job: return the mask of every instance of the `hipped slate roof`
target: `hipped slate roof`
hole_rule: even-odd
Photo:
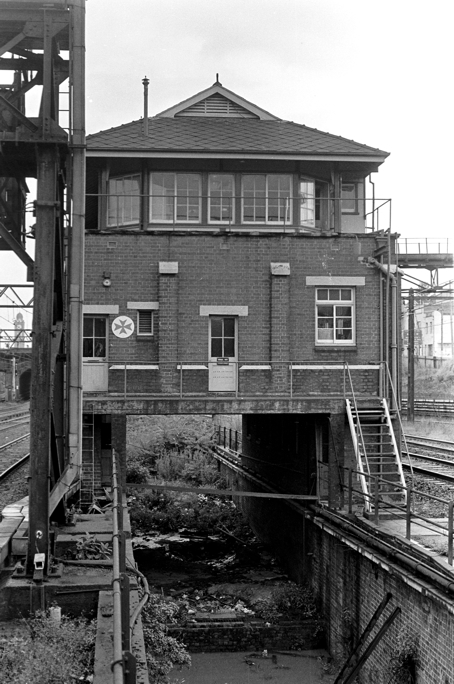
[[[272,115],[260,116],[261,110],[216,83],[212,87],[160,114],[148,119],[148,134],[144,135],[144,123],[142,119],[88,136],[87,149],[89,156],[111,156],[115,152],[121,157],[133,152],[149,156],[169,155],[174,156],[193,153],[197,156],[216,153],[236,156],[255,155],[263,157],[271,155],[288,157],[294,156],[363,158],[381,162],[389,153],[350,140],[299,124],[279,119]],[[255,114],[259,113],[260,118],[244,118],[240,116],[192,115],[193,111],[202,110],[198,106],[214,96],[219,100],[221,96],[235,103],[236,111],[241,107]]]

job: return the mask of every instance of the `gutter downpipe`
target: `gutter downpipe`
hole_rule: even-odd
[[[85,0],[72,0],[69,4],[71,9],[72,63],[70,67],[70,92],[72,87],[73,95],[70,101],[72,109],[72,124],[69,134],[69,143],[71,163],[70,185],[68,187],[68,203],[72,203],[72,217],[69,236],[67,293],[68,298],[67,323],[68,336],[67,343],[68,360],[67,373],[67,441],[66,446],[67,464],[62,474],[50,494],[49,507],[50,516],[80,474],[82,458],[82,337],[84,281],[85,207],[85,162],[86,152],[85,129]]]
[[[367,261],[369,264],[373,265],[386,275],[386,311],[390,311],[391,319],[391,365],[389,362],[389,337],[388,324],[386,321],[386,340],[385,361],[390,369],[393,386],[397,389],[397,277],[391,273],[390,265],[386,266],[378,261],[373,257],[369,257]],[[393,409],[397,409],[396,400],[397,402],[397,394],[395,399],[393,394],[392,394],[390,403]],[[388,396],[388,400],[391,398]]]
[[[70,239],[69,266],[69,315],[70,325],[69,348],[70,354],[68,412],[69,427],[68,432],[69,463],[78,471],[81,466],[82,432],[82,336],[84,285],[85,202],[85,162],[86,152],[85,129],[85,0],[72,0],[73,30],[73,68],[72,73],[74,94],[73,101],[74,110],[71,146],[73,175],[72,189],[73,218]]]

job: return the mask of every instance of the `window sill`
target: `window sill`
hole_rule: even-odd
[[[358,350],[357,345],[338,345],[332,344],[334,345],[317,345],[314,347],[314,351],[319,352],[328,352],[333,351],[340,352],[338,351],[357,352]]]

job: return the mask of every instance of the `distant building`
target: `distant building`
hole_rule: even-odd
[[[446,294],[442,300],[437,294],[420,297],[415,292],[415,354],[419,357],[423,357],[427,359],[454,359],[454,339],[453,335],[454,319],[454,301],[446,298]],[[408,312],[406,307],[404,312],[403,325],[403,345],[404,355],[408,354]]]

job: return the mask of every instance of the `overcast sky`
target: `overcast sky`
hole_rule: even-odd
[[[452,236],[453,220],[451,169],[453,156],[453,43],[452,32],[454,9],[453,0],[316,0],[86,0],[86,99],[87,133],[91,133],[141,118],[143,111],[142,78],[149,77],[149,115],[153,115],[214,84],[217,72],[222,85],[281,118],[342,136],[392,153],[375,177],[377,197],[393,199],[393,230],[408,238],[419,237],[438,238]],[[17,282],[25,280],[25,267],[13,256],[0,255],[1,281]],[[440,273],[440,281],[447,280],[448,271]]]

